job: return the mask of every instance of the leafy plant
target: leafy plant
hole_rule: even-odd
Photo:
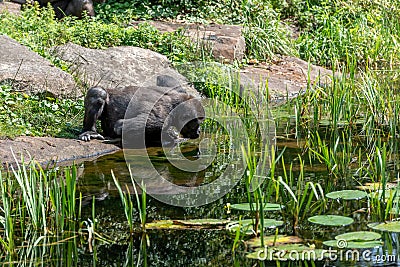
[[[13,90],[12,86],[8,84],[0,85],[0,118],[2,122],[0,125],[0,137],[14,137],[20,135],[26,135],[41,136],[46,135],[62,137],[74,137],[80,130],[84,111],[83,100],[79,99],[58,99],[41,94],[33,95],[29,95],[25,93]]]

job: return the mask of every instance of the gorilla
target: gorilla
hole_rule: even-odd
[[[88,16],[95,17],[94,6],[93,2],[104,3],[106,0],[37,0],[40,6],[46,6],[49,2],[53,8],[56,16],[59,20],[65,16],[75,16],[81,19],[85,11]],[[11,0],[11,2],[22,4],[32,3],[35,1],[29,0]]]
[[[60,0],[58,1],[52,1],[52,3],[51,4],[55,12],[56,17],[59,19],[63,18],[65,16],[74,16],[79,18],[83,18],[82,17],[85,11],[88,16],[93,17],[95,16],[94,5],[92,0]],[[49,1],[41,1],[44,2],[51,2]]]
[[[129,147],[135,148],[146,146],[160,146],[167,143],[175,142],[179,134],[184,138],[195,139],[199,137],[200,129],[200,125],[206,116],[202,105],[199,99],[189,94],[181,87],[177,86],[177,81],[169,75],[157,76],[157,86],[142,87],[128,86],[123,88],[105,89],[101,87],[93,87],[88,90],[84,103],[85,107],[85,112],[82,132],[79,136],[79,140],[89,141],[92,139],[99,139],[104,140],[103,136],[97,132],[96,125],[97,120],[101,120],[101,126],[104,135],[110,138],[120,138],[124,127],[124,136],[129,143]]]

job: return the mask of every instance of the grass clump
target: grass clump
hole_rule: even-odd
[[[84,112],[84,105],[82,99],[57,99],[40,94],[34,95],[29,95],[22,92],[14,91],[11,85],[3,83],[0,87],[0,119],[2,123],[0,125],[0,137],[13,137],[21,135],[46,136],[71,137],[75,136],[80,130]]]
[[[356,62],[360,67],[371,66],[375,68],[386,67],[393,67],[399,60],[399,51],[398,47],[400,28],[400,3],[394,0],[384,1],[346,1],[342,0],[332,1],[299,0],[287,1],[265,0],[246,1],[224,0],[212,1],[208,0],[196,1],[170,0],[166,1],[156,0],[139,1],[135,0],[126,1],[112,0],[97,7],[99,16],[106,21],[129,21],[133,19],[142,19],[177,18],[192,22],[231,24],[239,24],[244,26],[244,36],[246,40],[248,57],[262,60],[271,59],[275,54],[292,55],[300,55],[301,58],[320,65],[331,66],[337,63],[346,64],[350,62]],[[288,27],[296,28],[294,35],[300,35],[294,45],[291,39],[292,32]]]
[[[0,225],[3,225],[4,235],[0,235],[0,245],[2,253],[0,257],[10,261],[15,260],[17,253],[24,250],[24,243],[20,243],[26,240],[32,232],[40,235],[35,243],[37,244],[48,236],[64,235],[69,235],[71,231],[75,231],[77,220],[79,220],[78,206],[76,202],[76,184],[77,174],[76,167],[66,168],[63,173],[54,168],[46,171],[32,161],[27,165],[21,164],[17,164],[15,168],[11,166],[11,172],[6,173],[0,172],[0,190],[1,194],[0,203]]]
[[[298,41],[299,49],[299,53],[301,57],[322,65],[331,66],[337,62],[344,63],[349,63],[356,62],[358,66],[365,67],[367,66],[375,68],[392,68],[397,66],[400,58],[400,53],[398,45],[400,36],[400,5],[398,1],[390,0],[392,1],[371,1],[367,2],[359,1],[323,1],[319,3],[315,3],[308,6],[309,17],[302,20],[303,26],[303,32]]]
[[[273,58],[276,53],[285,55],[296,54],[293,44],[290,38],[290,32],[288,28],[280,19],[280,14],[273,9],[271,4],[267,1],[228,1],[224,0],[212,1],[205,0],[201,1],[184,1],[180,0],[158,1],[123,1],[113,0],[98,6],[98,11],[99,17],[105,21],[125,21],[141,19],[179,18],[189,22],[197,22],[204,23],[215,22],[221,24],[238,24],[243,25],[244,29],[243,35],[246,41],[248,58],[252,59],[265,60]]]
[[[189,39],[180,32],[162,34],[153,27],[147,24],[141,24],[136,27],[123,25],[121,23],[106,23],[102,20],[94,18],[85,17],[81,20],[71,17],[67,17],[62,20],[58,20],[54,19],[54,10],[46,8],[39,8],[37,4],[27,8],[22,12],[21,16],[17,16],[5,13],[0,14],[0,32],[7,35],[25,45],[29,47],[43,56],[50,57],[48,48],[70,42],[90,48],[105,48],[113,46],[135,46],[150,49],[165,55],[174,61],[190,61],[202,59],[208,53],[204,53],[205,48],[194,45]]]

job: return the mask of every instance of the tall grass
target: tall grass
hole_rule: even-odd
[[[392,0],[383,2],[379,1],[365,2],[340,0],[332,2],[327,1],[321,2],[307,1],[308,5],[308,13],[312,13],[306,19],[309,26],[306,26],[305,31],[298,40],[300,56],[313,62],[329,66],[333,66],[338,62],[344,63],[355,62],[361,67],[384,68],[393,69],[391,68],[398,66],[400,51],[398,45],[400,34],[399,14],[400,6],[398,1]]]
[[[173,33],[161,33],[153,27],[145,23],[139,24],[138,27],[126,27],[126,23],[106,23],[98,19],[84,18],[81,20],[71,17],[67,17],[60,21],[54,18],[54,11],[50,8],[39,8],[36,4],[33,6],[27,6],[22,12],[20,16],[4,13],[0,14],[0,33],[5,34],[25,45],[42,55],[50,58],[58,66],[64,69],[69,68],[57,58],[52,57],[49,48],[55,46],[71,42],[87,47],[94,48],[102,48],[125,45],[147,48],[168,56],[173,61],[194,61],[203,59],[203,56],[210,54],[203,51],[207,47],[200,47],[195,44],[186,36],[181,32]]]
[[[304,94],[293,101],[296,114],[296,132],[298,136],[305,139],[303,154],[309,156],[310,162],[317,160],[326,166],[329,174],[324,184],[326,191],[332,191],[340,189],[348,189],[365,182],[377,182],[381,194],[372,194],[370,211],[371,217],[377,220],[383,220],[395,218],[392,207],[397,207],[396,191],[384,192],[385,185],[389,182],[394,182],[398,174],[399,167],[397,163],[398,157],[399,115],[400,101],[396,89],[399,78],[397,70],[376,71],[367,66],[361,71],[354,63],[354,59],[349,59],[346,67],[341,68],[339,73],[332,77],[332,84],[321,86],[310,84]]]
[[[306,181],[304,174],[304,164],[300,155],[298,156],[300,169],[297,177],[293,171],[293,164],[290,164],[289,170],[286,169],[284,158],[282,157],[283,178],[281,175],[276,179],[277,187],[276,197],[285,207],[282,212],[285,219],[291,219],[292,222],[293,232],[297,235],[301,223],[311,214],[318,214],[324,210],[325,202],[324,195],[324,191],[322,187],[319,183],[315,183],[311,181]]]
[[[247,1],[246,2],[244,9],[247,10],[244,22],[244,29],[243,33],[246,43],[246,53],[247,57],[264,61],[266,60],[273,59],[277,54],[286,55],[295,55],[296,53],[293,43],[291,40],[290,32],[287,25],[282,22],[279,17],[279,14],[267,5],[264,6],[261,11],[254,7],[252,7],[253,2]],[[256,14],[252,13],[252,8],[257,10]]]
[[[141,196],[141,201],[139,198],[139,194],[136,188],[136,184],[134,180],[130,166],[128,167],[131,179],[131,182],[134,192],[131,193],[127,184],[125,184],[125,190],[122,188],[112,170],[111,172],[114,183],[116,186],[120,196],[126,218],[127,219],[131,235],[134,231],[135,227],[135,211],[137,210],[139,214],[139,218],[142,232],[145,232],[146,216],[147,215],[146,210],[146,190],[144,185],[141,186],[142,191]],[[134,193],[136,200],[136,205],[132,200],[132,196]],[[136,210],[135,208],[133,207],[136,206]]]
[[[62,172],[55,168],[46,171],[40,166],[33,161],[28,164],[16,164],[16,167],[11,166],[11,172],[2,172],[0,175],[0,191],[2,195],[0,203],[0,222],[4,227],[4,236],[0,238],[0,244],[5,252],[4,256],[6,261],[11,261],[15,260],[17,254],[19,259],[29,260],[36,246],[42,242],[46,244],[53,238],[71,238],[70,234],[74,235],[78,217],[77,215],[76,196],[76,184],[77,174],[75,166],[66,169]],[[30,242],[33,247],[28,249],[21,243],[20,239],[25,239]]]

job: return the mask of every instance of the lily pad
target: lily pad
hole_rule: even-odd
[[[191,229],[195,228],[199,229],[210,228],[218,228],[225,225],[229,223],[229,221],[227,220],[209,219],[196,219],[192,220],[164,220],[154,221],[150,223],[146,223],[145,228],[148,229],[155,229],[159,230],[166,229]]]
[[[392,222],[376,223],[372,223],[368,224],[368,227],[373,228],[371,229],[383,231],[400,233],[400,221],[390,221]]]
[[[190,220],[173,220],[173,223],[176,224],[184,225],[189,226],[220,226],[228,224],[230,222],[229,220],[211,219],[192,219]]]
[[[329,241],[324,241],[323,244],[330,247],[335,247],[343,249],[358,249],[371,248],[378,247],[383,245],[383,242],[381,241],[351,241],[347,242],[340,240],[327,240]]]
[[[227,224],[226,229],[230,231],[235,232],[240,228],[240,231],[246,234],[246,235],[250,235],[254,234],[253,227],[254,220],[250,219],[247,219],[239,221],[234,221]],[[269,219],[265,218],[264,221],[264,227],[265,229],[270,228],[275,228],[283,225],[283,221],[279,221],[274,219]]]
[[[369,191],[373,191],[377,190],[382,189],[382,183],[376,182],[374,183],[367,183],[363,185],[359,186],[357,186],[355,187],[361,190]],[[396,183],[392,183],[388,182],[390,183],[386,183],[385,189],[390,189],[395,188],[399,185]]]
[[[178,225],[174,224],[172,220],[161,220],[159,221],[155,221],[148,223],[146,223],[145,228],[148,229],[185,229],[188,228],[182,225]]]
[[[264,211],[278,211],[282,209],[283,207],[282,205],[274,203],[265,203],[263,206]],[[250,204],[251,203],[241,203],[239,204],[235,204],[231,205],[231,209],[233,209],[245,211],[251,211]],[[253,202],[252,204],[254,209],[256,208],[256,206]]]
[[[367,194],[365,191],[355,190],[342,190],[340,191],[336,191],[326,194],[326,197],[333,199],[354,200],[356,200],[361,199],[367,196]]]
[[[296,261],[303,260],[313,261],[318,259],[329,258],[331,255],[328,250],[319,249],[315,249],[312,247],[308,247],[304,245],[300,244],[291,244],[289,245],[285,245],[273,247],[259,248],[255,252],[247,254],[246,257],[251,259],[262,260],[260,261],[266,260],[270,261],[275,260],[287,260]]]
[[[342,216],[334,215],[319,215],[308,218],[308,220],[309,222],[326,226],[344,226],[352,224],[354,220],[351,218]]]
[[[381,234],[375,232],[363,231],[359,231],[355,232],[351,232],[335,236],[335,240],[356,241],[371,241],[376,240],[381,238]]]
[[[372,198],[382,198],[383,192],[385,192],[385,202],[387,202],[390,198],[392,202],[399,202],[400,198],[400,190],[396,188],[392,189],[382,190],[377,190],[370,193],[369,196]]]
[[[271,236],[264,236],[264,245],[270,247],[275,246],[273,245],[278,246],[286,244],[296,244],[301,243],[305,240],[297,236],[294,236],[278,235],[277,236],[273,235]],[[260,237],[256,237],[244,242],[249,246],[252,247],[261,247],[261,239]]]

